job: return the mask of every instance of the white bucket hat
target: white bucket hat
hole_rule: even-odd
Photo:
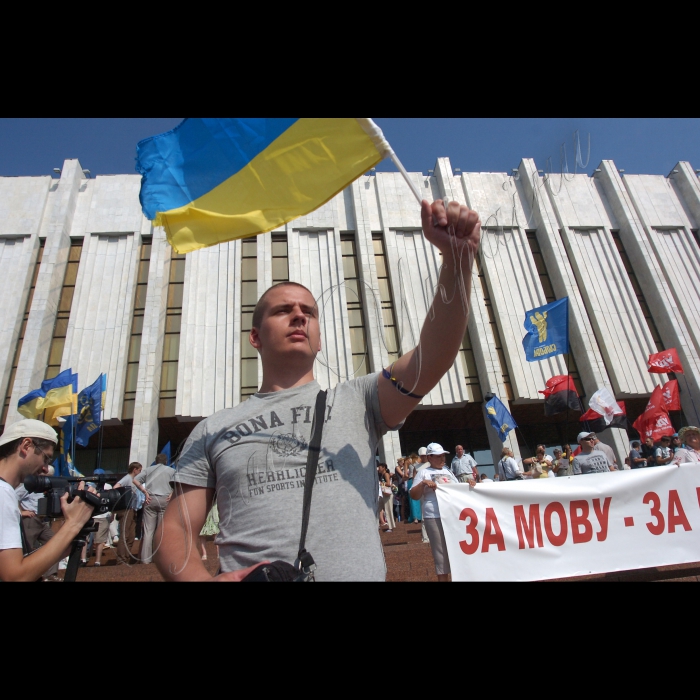
[[[41,421],[32,419],[24,419],[14,423],[6,428],[0,439],[0,446],[21,438],[33,438],[49,440],[55,444],[59,443],[55,430],[45,423]]]

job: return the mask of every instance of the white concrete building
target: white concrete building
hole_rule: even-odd
[[[0,256],[7,283],[0,324],[0,391],[5,398],[2,424],[18,420],[17,399],[65,368],[79,372],[81,389],[103,372],[108,372],[104,467],[122,470],[129,459],[149,463],[169,439],[176,448],[201,418],[242,401],[258,387],[262,369],[246,340],[255,301],[273,282],[288,279],[306,284],[319,300],[324,345],[315,370],[324,388],[352,376],[378,370],[415,345],[439,274],[440,256],[421,236],[419,208],[400,174],[378,173],[361,177],[323,207],[271,233],[178,256],[168,245],[162,232],[143,217],[139,202],[139,175],[86,177],[78,160],[65,161],[60,177],[0,177]],[[522,430],[510,433],[507,443],[518,455],[540,442],[559,445],[579,432],[578,412],[544,418],[541,391],[550,376],[567,373],[566,356],[526,363],[522,346],[524,311],[568,295],[570,302],[571,369],[583,396],[607,385],[635,419],[654,387],[669,377],[646,372],[648,354],[675,346],[686,371],[679,381],[685,421],[698,425],[700,351],[700,183],[690,164],[681,161],[668,176],[621,175],[611,161],[603,161],[593,175],[543,175],[528,158],[513,173],[454,173],[448,158],[439,158],[433,172],[410,174],[427,199],[448,197],[478,210],[485,228],[473,279],[472,310],[462,352],[444,378],[407,420],[403,430],[385,437],[379,451],[391,466],[397,457],[435,439],[451,451],[458,442],[479,455],[481,464],[496,462],[502,446],[483,411],[484,394],[495,393],[509,407]],[[615,428],[601,434],[623,461],[629,446],[626,432]],[[78,456],[88,468],[94,449]]]

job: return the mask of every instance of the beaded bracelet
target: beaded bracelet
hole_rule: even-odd
[[[390,381],[399,392],[406,396],[418,399],[424,398],[424,395],[418,395],[410,392],[398,385],[398,380],[393,375],[393,370],[394,364],[393,362],[389,370],[385,368],[383,369],[382,374],[386,379]]]

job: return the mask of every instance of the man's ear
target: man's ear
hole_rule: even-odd
[[[261,349],[262,345],[257,329],[253,327],[250,332],[249,337],[249,341],[251,345],[259,351]]]

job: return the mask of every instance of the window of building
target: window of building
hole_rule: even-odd
[[[287,234],[273,234],[271,238],[272,266],[272,285],[285,281],[289,281],[288,254]]]
[[[55,325],[51,343],[45,379],[50,379],[58,375],[61,370],[61,364],[74,293],[83,244],[83,239],[72,239],[63,285],[61,291]]]
[[[346,299],[354,376],[364,376],[370,372],[365,325],[365,314],[362,299],[362,294],[356,250],[356,238],[354,232],[341,233],[341,247],[346,293]]]
[[[557,300],[547,270],[536,235],[536,230],[526,231],[527,238],[533,257],[547,304]],[[568,355],[567,366],[572,379],[580,396],[584,395],[582,384],[573,352],[570,346],[570,351]]]
[[[631,283],[658,352],[665,349],[660,335],[657,329],[650,311],[645,299],[641,286],[638,281],[637,277],[628,257],[618,230],[612,230],[611,234],[621,257],[622,261]]]
[[[152,238],[144,236],[142,240],[137,278],[131,333],[129,343],[124,400],[122,414],[123,419],[133,419],[139,362],[145,309],[152,243]]]
[[[40,239],[40,244],[33,272],[31,284],[21,326],[13,359],[12,369],[9,380],[0,423],[4,426],[6,419],[14,384],[17,369],[22,347],[35,287],[45,246],[45,239]]]
[[[175,415],[179,352],[186,260],[184,255],[172,251],[170,265],[162,365],[159,401],[159,417],[171,417]],[[131,385],[127,384],[126,391],[131,391]],[[136,389],[134,379],[133,392]]]
[[[468,397],[470,401],[482,401],[483,399],[479,382],[478,374],[468,328],[465,331],[460,353],[463,371],[468,392]]]
[[[394,362],[401,356],[398,329],[396,323],[395,308],[392,296],[383,234],[380,232],[372,234],[376,270],[377,274],[385,342],[390,364]]]
[[[257,280],[257,236],[241,239],[241,377],[240,381],[241,395],[241,402],[258,391],[258,351],[250,345],[249,336],[252,325],[253,312],[258,299]],[[275,280],[276,275],[285,275],[288,280],[287,249],[286,235],[283,240],[273,239],[272,245],[273,265],[273,282],[285,280],[281,279]]]

